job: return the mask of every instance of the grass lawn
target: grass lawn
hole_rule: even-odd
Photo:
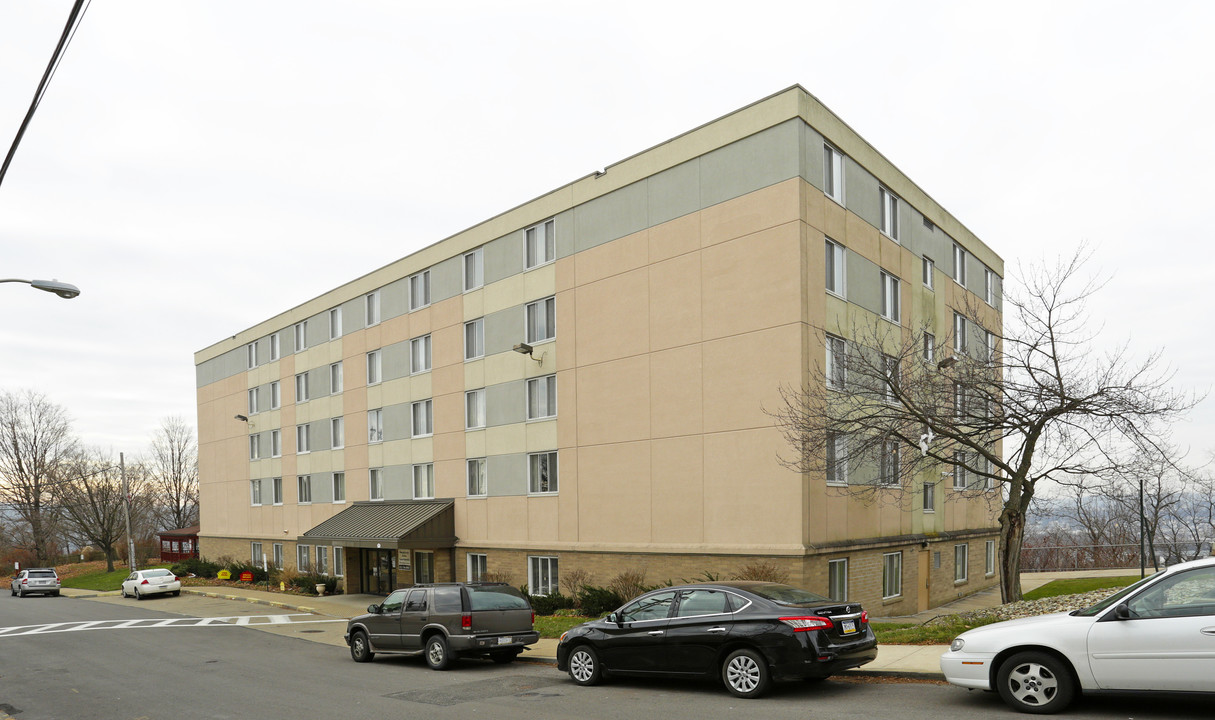
[[[105,563],[100,563],[100,568],[92,572],[86,572],[82,574],[66,574],[60,569],[62,587],[100,591],[111,591],[119,589],[123,580],[130,574],[129,568],[116,564],[114,572],[105,572]],[[161,564],[139,569],[158,568],[168,568],[169,564]]]
[[[564,631],[593,619],[588,617],[570,616],[544,616],[536,615],[534,626],[542,638],[559,638]]]
[[[949,645],[958,634],[970,629],[995,622],[995,619],[983,619],[964,621],[956,616],[935,621],[927,625],[894,623],[870,623],[872,628],[880,644],[927,645]]]
[[[1077,578],[1055,580],[1023,595],[1023,600],[1034,600],[1056,596],[1077,594],[1102,589],[1113,589],[1125,587],[1139,580],[1138,576],[1120,576],[1115,577]]]

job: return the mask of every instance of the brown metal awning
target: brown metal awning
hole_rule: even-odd
[[[301,540],[354,547],[380,547],[395,548],[404,543],[413,548],[440,548],[454,546],[456,539],[454,532],[454,502],[449,499],[435,500],[393,501],[359,501],[301,535]]]

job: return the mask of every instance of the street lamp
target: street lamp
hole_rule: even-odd
[[[28,284],[37,289],[53,293],[62,298],[69,299],[77,297],[80,293],[80,289],[69,283],[61,282],[57,280],[29,280],[11,278],[7,279],[0,279],[0,283],[21,283]]]

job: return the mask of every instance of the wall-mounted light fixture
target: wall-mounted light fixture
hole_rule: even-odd
[[[516,352],[530,357],[534,360],[542,367],[546,352],[542,352],[541,356],[537,358],[533,353],[534,348],[530,345],[526,343],[520,343],[515,345],[512,349]]]
[[[244,415],[240,414],[236,414],[233,418],[243,422],[248,422],[248,417]]]
[[[938,362],[937,366],[939,370],[946,370],[954,366],[957,362],[957,357],[952,355],[945,358]]]

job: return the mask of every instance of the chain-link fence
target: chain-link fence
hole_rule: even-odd
[[[1057,571],[1122,568],[1138,568],[1140,564],[1140,546],[1135,544],[1079,545],[1034,545],[1027,538],[1022,548],[1021,571]],[[1162,568],[1175,563],[1209,556],[1211,549],[1210,540],[1199,543],[1156,543],[1149,548],[1145,544],[1142,556],[1148,568]]]

